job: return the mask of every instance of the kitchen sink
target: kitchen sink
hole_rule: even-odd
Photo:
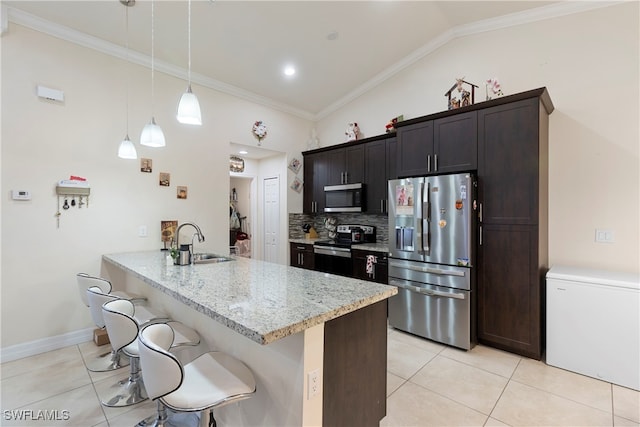
[[[193,263],[196,264],[217,263],[221,262],[232,261],[235,259],[230,257],[211,253],[194,253],[193,256]]]

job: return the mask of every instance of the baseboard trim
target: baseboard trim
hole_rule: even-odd
[[[94,327],[80,330],[19,344],[0,349],[0,363],[8,362],[50,351],[93,340],[93,333]]]

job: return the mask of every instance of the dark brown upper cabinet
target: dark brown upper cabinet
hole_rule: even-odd
[[[396,136],[389,138],[370,142],[364,145],[364,160],[365,169],[364,180],[367,200],[366,207],[366,213],[387,213],[388,206],[387,183],[388,179],[395,179],[396,167]]]
[[[398,128],[397,163],[397,177],[419,176],[469,171],[477,169],[477,110],[432,120],[416,123]]]

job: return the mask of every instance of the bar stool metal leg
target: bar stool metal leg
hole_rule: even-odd
[[[147,400],[148,398],[140,372],[139,357],[130,357],[130,373],[128,378],[120,381],[112,386],[106,393],[105,397],[101,401],[103,405],[110,407],[119,407],[132,405]]]
[[[129,358],[123,355],[122,352],[113,350],[102,354],[93,359],[86,362],[87,369],[92,372],[103,372],[120,369],[129,365]]]

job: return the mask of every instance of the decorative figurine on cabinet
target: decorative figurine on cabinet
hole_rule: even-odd
[[[464,78],[457,78],[455,83],[445,94],[448,98],[448,110],[454,109],[466,106],[471,105],[475,102],[475,90],[478,86],[465,81]],[[468,90],[463,85],[468,85]]]
[[[345,140],[346,142],[353,141],[357,140],[359,137],[359,128],[357,122],[352,122],[354,123],[349,123],[346,131],[345,132]]]

